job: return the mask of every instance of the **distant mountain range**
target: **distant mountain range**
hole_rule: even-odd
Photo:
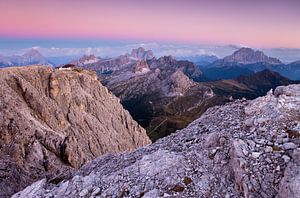
[[[213,55],[200,55],[175,57],[176,60],[181,61],[186,61],[191,62],[198,66],[202,70],[203,75],[194,76],[191,78],[195,81],[210,81],[226,79],[234,79],[242,75],[250,75],[262,70],[267,69],[275,71],[288,78],[295,80],[300,80],[300,60],[289,64],[285,64],[276,58],[266,56],[262,51],[254,50],[250,48],[241,48],[231,55],[227,56],[222,59],[218,59],[218,57]],[[92,69],[104,74],[108,74],[118,70],[122,67],[126,67],[140,60],[148,61],[156,58],[151,50],[146,50],[141,47],[140,48],[131,50],[133,52],[112,58],[104,58],[93,55],[85,55],[80,58],[75,58],[71,56],[61,57],[44,57],[37,49],[31,49],[22,55],[4,56],[0,54],[0,67],[21,66],[36,64],[57,66],[70,62],[73,64],[80,66],[84,66],[89,69]],[[144,72],[148,70],[143,70]]]
[[[279,60],[275,58],[266,56],[263,52],[254,50],[250,48],[241,48],[235,52],[231,55],[219,60],[217,60],[211,64],[201,67],[205,76],[209,79],[213,80],[226,79],[232,79],[237,77],[241,75],[247,75],[267,69],[275,71],[288,78],[295,80],[300,80],[300,61],[295,62],[290,64],[284,64]]]
[[[54,65],[38,51],[34,49],[31,49],[22,55],[4,56],[0,55],[0,68],[3,67],[18,66],[22,66],[38,64],[43,65]]]
[[[241,98],[253,99],[260,96],[265,95],[270,89],[274,89],[278,86],[300,83],[300,81],[294,81],[282,76],[278,73],[267,69],[250,75],[241,76],[235,79],[224,80],[205,82],[203,84],[211,88],[217,95],[226,96],[231,96],[236,99]]]
[[[264,53],[247,48],[242,48],[235,52],[231,55],[217,61],[215,57],[193,57],[199,61],[200,59],[212,62],[204,66],[200,66],[190,61],[184,60],[180,60],[172,56],[165,56],[156,58],[151,50],[146,50],[142,48],[133,49],[130,53],[111,58],[104,58],[93,55],[85,55],[78,59],[71,61],[70,63],[89,70],[94,70],[103,84],[111,91],[120,98],[123,105],[140,124],[147,129],[148,134],[152,140],[156,140],[184,127],[205,112],[206,109],[212,106],[224,104],[234,98],[246,98],[251,99],[263,95],[269,90],[279,85],[285,85],[299,82],[285,78],[300,79],[300,61],[286,65],[276,58],[268,57]],[[49,61],[36,50],[31,50],[21,56],[4,57],[2,56],[0,60],[7,66],[37,64],[49,64]]]
[[[279,65],[283,63],[279,60],[278,59],[266,56],[263,52],[257,50],[257,51],[254,50],[250,48],[242,48],[238,50],[231,55],[227,56],[222,59],[216,61],[212,64],[209,66],[212,67],[212,66],[217,67],[228,66],[240,64],[238,65],[248,65],[262,63],[262,64]]]
[[[201,70],[199,66],[189,61],[183,60],[176,60],[176,58],[171,56],[167,56],[156,58],[151,50],[146,51],[142,48],[132,50],[131,54],[126,54],[115,58],[105,59],[93,56],[83,56],[82,58],[72,62],[86,69],[90,69],[96,71],[100,79],[105,86],[117,96],[121,99],[122,104],[141,125],[146,128],[149,136],[154,141],[184,127],[205,112],[206,109],[212,106],[224,104],[234,98],[254,98],[263,95],[272,88],[274,88],[279,85],[285,85],[297,82],[288,79],[275,72],[266,70],[256,73],[252,70],[238,66],[214,67],[220,70],[219,75],[226,73],[232,76],[225,76],[233,80],[221,80],[213,82],[207,80],[208,78]],[[273,62],[277,62],[274,59],[262,57],[261,53],[256,53],[259,59]],[[253,64],[253,60],[246,57],[247,62]],[[196,81],[207,81],[208,82],[198,82]],[[211,69],[208,65],[206,69]]]
[[[182,56],[176,57],[176,59],[181,60],[185,60],[195,63],[197,65],[205,66],[209,65],[214,62],[218,60],[218,57],[213,55],[197,55],[193,56]]]

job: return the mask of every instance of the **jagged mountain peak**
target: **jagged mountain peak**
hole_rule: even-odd
[[[92,54],[89,55],[86,54],[84,55],[78,59],[76,60],[71,61],[70,64],[74,64],[78,66],[82,66],[95,63],[99,61],[100,59],[95,56],[96,55]]]
[[[158,59],[157,62],[163,65],[164,64],[168,64],[175,63],[176,62],[176,58],[174,56],[168,55],[170,56],[163,56]]]
[[[250,48],[245,48],[245,47],[236,51],[231,55],[224,58],[224,62],[235,62],[243,64],[251,64],[258,63],[263,62],[261,63],[276,64],[281,64],[283,63],[279,60],[278,59],[266,56],[263,52],[258,50],[254,50]]]
[[[47,65],[54,65],[45,57],[37,50],[33,48],[27,51],[22,55],[4,56],[0,57],[0,67],[20,66],[34,65],[36,64]]]
[[[32,48],[30,49],[23,54],[22,56],[27,57],[38,56],[42,56],[42,54],[36,49]]]
[[[136,49],[132,49],[130,56],[137,59],[142,60],[150,60],[154,58],[154,55],[152,50],[146,50],[142,47],[140,47]]]

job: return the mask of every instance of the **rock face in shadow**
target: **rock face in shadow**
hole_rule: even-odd
[[[208,109],[205,113],[186,128],[158,141],[151,145],[144,147],[133,152],[115,155],[106,155],[96,159],[87,164],[69,178],[57,184],[53,184],[45,179],[38,181],[12,197],[141,197],[145,198],[152,197],[262,197],[299,198],[300,163],[300,85],[290,85],[285,87],[278,87],[274,92],[270,91],[266,96],[258,98],[252,101],[238,100],[223,106],[218,106]]]
[[[74,68],[60,69],[54,70],[50,67],[36,66],[9,68],[0,70],[0,190],[0,197],[8,196],[22,189],[33,182],[44,177],[51,178],[72,169],[77,169],[87,162],[106,153],[116,153],[131,150],[150,143],[144,129],[135,122],[127,111],[122,108],[118,98],[113,95],[99,82],[95,73]]]

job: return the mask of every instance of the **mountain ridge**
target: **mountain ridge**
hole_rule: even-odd
[[[282,198],[286,197],[295,198],[299,197],[300,159],[299,141],[300,133],[300,119],[299,115],[300,103],[300,85],[290,85],[285,87],[278,87],[264,96],[251,101],[243,100],[238,100],[223,106],[218,106],[208,109],[205,113],[186,128],[156,142],[133,152],[119,155],[108,155],[92,161],[58,184],[53,184],[45,179],[39,181],[13,196],[13,198],[34,197],[50,197],[54,196],[63,197],[93,197],[97,196],[106,197],[118,197],[122,196],[135,197],[210,197],[277,197]]]
[[[0,69],[0,126],[1,130],[0,137],[0,176],[6,180],[0,180],[0,197],[6,197],[21,189],[40,178],[45,177],[56,180],[60,173],[80,168],[83,164],[101,155],[108,153],[117,153],[135,149],[151,142],[142,127],[135,122],[127,111],[123,109],[118,98],[111,94],[99,81],[95,73],[77,68],[54,69],[50,67],[40,66],[30,66],[28,67],[13,67]]]
[[[216,80],[221,78],[219,77],[230,78],[234,78],[239,77],[231,73],[244,75],[250,72],[245,71],[241,71],[246,69],[254,72],[258,72],[267,69],[280,73],[280,74],[293,80],[300,80],[300,65],[297,61],[293,63],[287,64],[282,63],[280,60],[275,58],[266,56],[262,51],[256,51],[250,48],[241,48],[236,51],[231,55],[227,56],[222,59],[218,60],[211,64],[203,68],[202,69],[204,73],[211,77],[211,80]],[[217,76],[220,75],[220,77]]]
[[[158,58],[154,58],[148,61],[142,60],[133,60],[129,58],[130,56],[123,55],[122,58],[126,57],[124,62],[119,58],[105,65],[108,71],[111,68],[110,72],[103,72],[101,64],[90,64],[83,66],[83,68],[95,70],[104,85],[118,97],[120,98],[123,105],[140,124],[145,127],[151,138],[154,141],[184,127],[202,114],[208,108],[215,105],[220,105],[230,101],[230,97],[237,98],[245,97],[251,99],[262,95],[275,86],[268,84],[264,85],[261,89],[257,86],[251,84],[245,85],[235,80],[202,83],[205,73],[203,74],[199,67],[191,62],[179,60],[172,56],[165,56]],[[278,77],[277,85],[287,85],[295,81],[280,81]],[[267,76],[266,81],[274,81],[271,76]],[[238,75],[234,75],[234,79],[246,73],[242,72]],[[247,70],[248,74],[255,74],[251,70]]]
[[[20,57],[19,55],[7,56],[0,56],[0,68],[2,67],[21,66],[25,66],[32,65],[36,64],[47,65],[53,66],[54,65],[37,50],[35,49],[31,49],[27,51],[22,55]]]
[[[240,48],[240,49],[236,51],[231,55],[227,56],[220,60],[215,61],[212,65],[213,66],[227,66],[231,64],[237,64],[235,63],[242,64],[253,64],[257,63],[276,64],[282,64],[282,62],[278,59],[271,57],[266,56],[263,52],[258,50],[256,51],[250,48]]]

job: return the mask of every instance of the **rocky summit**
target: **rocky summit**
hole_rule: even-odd
[[[46,65],[50,66],[54,64],[52,63],[38,51],[35,49],[30,49],[22,55],[4,56],[0,55],[0,68],[4,67],[19,66],[33,65],[34,64]]]
[[[139,60],[150,60],[154,58],[154,54],[153,54],[152,50],[145,50],[144,48],[140,47],[136,49],[133,49],[130,55],[132,55],[130,56]]]
[[[72,173],[70,177],[58,183],[54,183],[45,179],[38,181],[12,197],[102,197],[207,197],[280,197],[299,198],[300,190],[300,85],[291,85],[284,87],[279,87],[265,95],[252,101],[238,100],[223,106],[216,106],[207,110],[200,118],[191,123],[188,127],[160,140],[155,143],[132,152],[114,155],[106,155],[96,159],[85,165],[78,171]]]
[[[258,50],[256,51],[250,48],[242,48],[238,50],[231,55],[225,57],[224,59],[218,60],[214,63],[216,65],[221,63],[224,64],[234,63],[247,64],[261,63],[276,64],[281,64],[283,63],[279,60],[275,58],[266,56],[263,52]]]
[[[96,73],[75,68],[55,69],[43,66],[31,66],[29,67],[14,67],[0,70],[0,190],[0,197],[5,197],[17,192],[37,180],[47,178],[53,181],[59,181],[59,175],[73,169],[77,169],[87,162],[105,153],[116,153],[135,149],[150,142],[144,129],[140,127],[122,107],[118,98],[113,95],[98,81]]]

